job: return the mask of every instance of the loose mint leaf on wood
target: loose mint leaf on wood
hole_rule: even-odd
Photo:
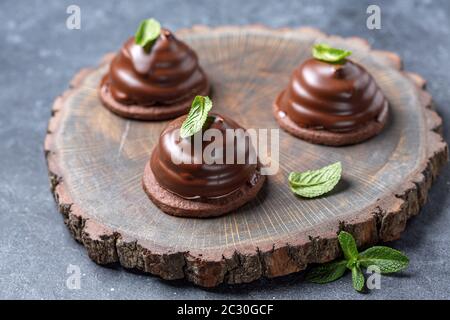
[[[322,195],[332,190],[340,180],[342,171],[342,166],[340,162],[337,162],[333,164],[317,170],[313,170],[302,172],[291,172],[288,177],[291,190],[296,194],[303,197],[312,198]]]
[[[401,252],[397,250],[388,247],[380,246],[375,246],[370,248],[359,254],[358,260],[362,266],[367,268],[371,265],[375,265],[379,267],[381,273],[392,273],[397,272],[404,269],[408,266],[409,262],[408,257]]]
[[[334,48],[333,48],[326,44],[315,44],[312,51],[313,57],[319,60],[332,63],[343,63],[345,58],[352,54],[352,52],[350,51]]]
[[[149,51],[151,47],[159,36],[161,32],[161,25],[157,20],[153,19],[146,19],[141,22],[135,34],[135,43],[143,47],[145,51]]]
[[[213,104],[210,98],[206,96],[196,96],[193,101],[189,112],[187,117],[182,124],[180,131],[180,137],[185,138],[189,137],[200,131],[208,117],[208,113],[212,108]]]
[[[355,265],[352,269],[352,281],[354,289],[358,291],[362,291],[363,288],[365,283],[365,279],[363,274],[359,266]]]
[[[351,234],[347,232],[343,231],[341,231],[338,236],[338,239],[342,250],[346,259],[351,262],[356,261],[358,258],[358,253],[357,246],[355,240]]]
[[[334,281],[342,277],[346,270],[347,261],[343,260],[342,261],[329,263],[318,266],[310,271],[306,276],[306,280],[315,283],[322,284]]]

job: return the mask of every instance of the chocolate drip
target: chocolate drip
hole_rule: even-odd
[[[187,199],[198,198],[215,198],[225,196],[237,190],[245,183],[250,183],[256,169],[256,164],[252,164],[249,157],[252,146],[248,143],[245,144],[245,163],[241,164],[236,163],[237,148],[236,139],[228,139],[226,133],[226,129],[242,129],[241,134],[246,131],[232,120],[216,114],[211,114],[208,120],[209,128],[221,131],[223,138],[223,152],[221,157],[223,164],[216,163],[207,164],[200,155],[194,154],[194,136],[182,139],[179,136],[179,129],[186,116],[179,118],[170,123],[160,136],[159,141],[152,154],[150,165],[157,181],[162,187],[171,192]],[[226,153],[227,147],[234,151],[234,164],[226,164]],[[202,154],[205,149],[212,141],[202,142]],[[194,163],[196,158],[201,160],[199,164]]]
[[[285,113],[291,120],[301,127],[322,129],[341,132],[350,131],[378,118],[381,113],[387,109],[388,103],[372,76],[361,66],[347,59],[343,64],[333,64],[313,59],[309,59],[294,70],[288,87],[278,98],[276,103],[280,111]]]
[[[140,46],[136,44],[133,36],[126,42],[111,63],[109,72],[102,81],[109,84],[112,97],[118,102],[129,105],[136,104],[145,106],[171,104],[180,101],[196,94],[207,86],[207,77],[199,66],[197,55],[186,44],[179,40],[168,30],[162,29],[161,34],[148,53]]]

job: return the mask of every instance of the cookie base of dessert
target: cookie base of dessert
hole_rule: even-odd
[[[389,107],[387,107],[382,111],[377,120],[372,120],[365,125],[349,132],[334,132],[322,129],[314,129],[301,127],[291,120],[287,115],[280,111],[278,106],[275,102],[273,105],[273,112],[274,116],[281,128],[296,137],[311,143],[332,146],[340,146],[356,144],[369,139],[380,133],[386,125],[389,111]]]
[[[260,173],[260,165],[256,170],[254,178],[256,182],[252,185],[246,183],[237,190],[229,195],[220,198],[191,200],[181,197],[168,191],[159,185],[150,167],[150,162],[148,162],[145,168],[142,182],[144,190],[152,202],[165,213],[175,216],[197,218],[204,218],[220,216],[230,212],[242,206],[256,197],[257,194],[264,184],[266,177]]]
[[[98,94],[103,105],[112,112],[122,117],[127,118],[141,120],[156,120],[154,121],[172,119],[187,113],[191,106],[193,98],[197,95],[201,95],[205,96],[210,94],[210,86],[208,82],[208,85],[197,93],[188,98],[173,104],[148,106],[134,105],[126,105],[119,102],[113,98],[109,89],[109,84],[102,80],[98,88]]]

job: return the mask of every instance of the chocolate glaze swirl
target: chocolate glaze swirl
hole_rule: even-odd
[[[237,129],[242,128],[232,120],[216,114],[210,114],[208,121],[209,125],[208,129],[216,129],[223,133],[223,164],[216,163],[207,164],[200,158],[200,164],[194,164],[194,137],[180,139],[178,130],[185,118],[184,116],[172,121],[165,130],[161,133],[158,144],[153,151],[150,161],[150,165],[155,178],[162,187],[171,192],[187,199],[204,198],[216,198],[229,195],[240,188],[244,183],[251,183],[256,170],[256,165],[248,162],[251,145],[246,144],[245,148],[246,162],[240,165],[235,161],[234,164],[226,164],[226,155],[227,145],[231,145],[234,151],[235,159],[237,154],[235,139],[226,139],[226,129]],[[202,153],[209,144],[213,141],[202,142]],[[187,158],[190,163],[185,163]]]
[[[111,94],[116,101],[128,105],[142,105],[147,106],[172,104],[198,94],[208,85],[206,76],[198,63],[198,58],[195,52],[188,47],[185,43],[179,40],[168,30],[162,29],[161,34],[152,47],[149,53],[145,52],[143,48],[135,43],[133,36],[124,45],[111,63],[109,73],[104,77],[103,82],[109,84]]]
[[[321,129],[340,132],[350,131],[378,118],[381,113],[387,111],[388,103],[372,76],[361,66],[347,59],[343,64],[333,64],[310,58],[294,70],[288,88],[280,95],[275,103],[280,111],[285,113],[291,120],[301,127]]]

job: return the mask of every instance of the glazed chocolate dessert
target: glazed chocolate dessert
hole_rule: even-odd
[[[207,164],[202,155],[205,150],[213,141],[201,141],[201,154],[194,153],[194,136],[180,138],[180,128],[186,120],[186,115],[171,122],[161,134],[158,142],[145,169],[143,180],[144,189],[152,201],[163,211],[171,215],[191,217],[203,217],[218,216],[238,208],[255,197],[265,181],[265,176],[261,175],[259,163],[251,163],[249,156],[252,147],[251,143],[245,145],[245,160],[242,164],[236,161],[237,152],[235,138],[228,138],[225,133],[227,129],[243,129],[234,120],[217,114],[210,114],[203,129],[195,134],[202,136],[207,129],[214,129],[220,131],[223,137],[222,143],[223,151],[219,161]],[[232,164],[226,164],[227,150],[233,150],[234,160]]]
[[[111,62],[109,71],[103,78],[99,87],[99,95],[104,105],[113,112],[123,117],[146,120],[160,120],[173,118],[188,112],[192,99],[197,95],[206,95],[209,91],[209,83],[203,69],[199,66],[197,54],[183,42],[179,40],[168,30],[163,28],[158,30],[159,23],[151,19],[143,22],[135,37],[131,37],[123,46],[120,51]],[[147,21],[152,22],[153,27],[156,23],[155,39],[144,43],[137,41],[136,36],[147,30],[141,30]]]
[[[379,133],[386,123],[388,112],[388,102],[371,75],[360,65],[345,58],[332,62],[313,58],[307,60],[294,70],[288,88],[281,92],[274,104],[274,114],[281,127],[292,134],[300,138],[314,143],[337,146],[357,143],[367,139]]]

